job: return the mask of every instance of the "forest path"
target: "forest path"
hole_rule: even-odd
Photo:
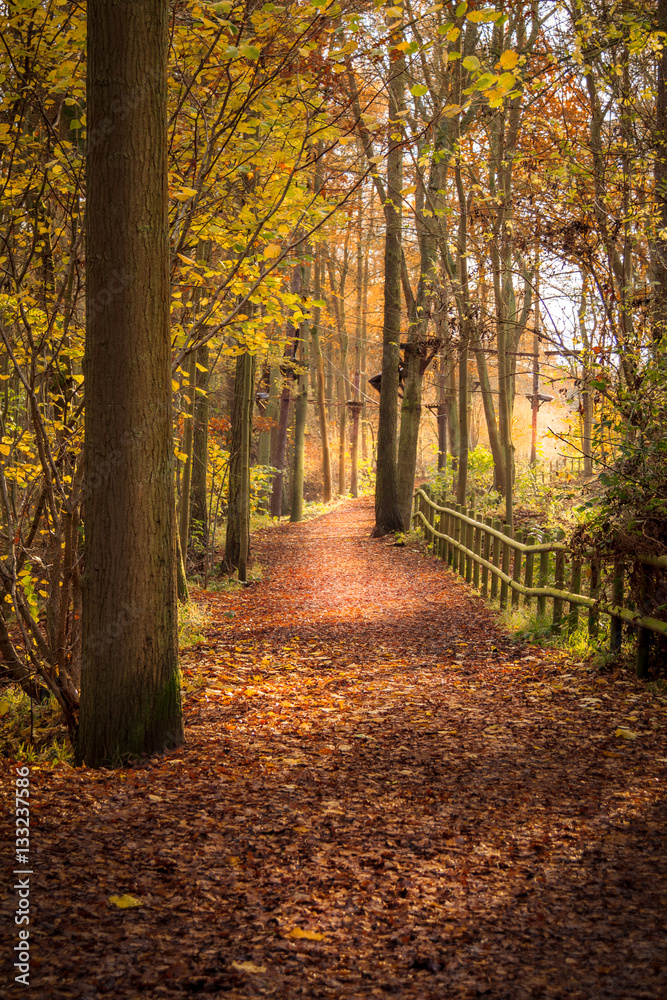
[[[666,771],[665,701],[628,675],[598,675],[560,653],[516,645],[498,629],[485,605],[436,561],[388,539],[370,539],[372,502],[362,497],[308,523],[273,527],[254,542],[265,579],[241,591],[198,594],[211,615],[205,638],[185,655],[187,744],[123,773],[59,767],[34,773],[34,966],[35,997],[135,1000],[190,997],[358,998],[394,996],[406,1000],[563,998],[569,1000],[658,1000],[667,996],[664,929],[667,809],[658,780]],[[123,893],[134,894],[144,905],[120,911],[107,900]]]

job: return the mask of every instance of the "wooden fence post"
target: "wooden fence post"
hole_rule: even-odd
[[[542,588],[548,586],[549,564],[549,551],[544,551],[540,553],[539,578],[539,587]],[[537,600],[537,610],[538,616],[546,616],[546,596],[540,595]],[[551,540],[550,535],[545,531],[542,535],[542,544],[548,544]]]
[[[481,548],[482,528],[478,526],[474,528],[474,551],[477,556],[481,556]],[[477,589],[479,589],[480,579],[480,564],[475,560],[473,570],[473,586]]]
[[[560,590],[564,590],[565,569],[565,553],[558,549],[555,553],[555,589]],[[560,632],[562,623],[563,609],[563,600],[560,598],[554,598],[553,605],[553,631]],[[560,542],[564,536],[562,529],[557,529],[556,534],[556,541]]]
[[[463,578],[465,577],[466,563],[467,558],[461,551],[459,554],[459,575]],[[463,521],[459,521],[460,529],[460,533],[459,540],[461,544],[465,545],[466,539],[467,526]],[[461,505],[458,510],[463,516],[467,516],[467,509],[465,505]]]
[[[443,509],[437,516],[438,531],[444,534],[444,525],[445,513]],[[439,559],[443,559],[444,546],[445,544],[444,539],[437,539],[437,555]],[[444,502],[442,498],[439,500],[440,506],[444,507]]]
[[[597,601],[599,597],[601,563],[599,557],[595,556],[591,560],[590,568],[591,572],[589,590],[589,597]],[[599,611],[597,607],[590,607],[588,613],[588,633],[592,638],[598,634],[599,618]]]
[[[444,526],[443,531],[446,535],[451,535],[450,526],[451,520],[449,510],[449,503],[444,503],[445,511],[443,515],[443,522]],[[446,538],[443,542],[442,560],[446,564],[448,564],[449,558],[450,546],[448,541]]]
[[[533,584],[534,560],[534,553],[528,552],[525,557],[525,574],[524,581],[526,588],[532,588]],[[530,546],[535,545],[536,543],[535,535],[531,534],[526,539],[526,544]],[[527,594],[523,597],[524,605],[529,606],[532,598]]]
[[[638,626],[636,662],[636,672],[638,677],[646,678],[648,674],[652,636],[650,630]],[[639,569],[640,577],[640,589],[639,610],[641,614],[645,614],[647,599],[650,592],[653,575],[653,570],[649,565],[641,564]]]
[[[484,536],[483,549],[482,553],[483,557],[486,561],[490,561],[491,541],[491,536],[488,531],[484,531]],[[482,569],[481,591],[483,596],[486,600],[488,593],[488,584],[489,570],[485,565]],[[489,515],[484,518],[484,524],[489,528],[492,524],[492,519]]]
[[[494,566],[498,568],[500,567],[501,548],[502,543],[498,538],[494,537],[493,540],[493,557],[492,561]],[[491,579],[491,600],[496,599],[498,592],[498,577],[494,572]],[[495,530],[500,531],[502,527],[500,520],[495,518],[492,525]]]
[[[456,516],[462,509],[460,504],[454,504],[454,530],[453,535],[456,543],[460,543],[461,529],[461,523],[458,517]],[[458,574],[459,570],[459,565],[461,554],[458,548],[453,546],[452,565],[452,569],[454,573]]]
[[[508,542],[502,542],[502,569],[503,573],[509,576],[511,547]],[[505,580],[501,580],[500,599],[500,606],[501,610],[506,609],[509,586]],[[506,524],[503,527],[503,532],[508,538],[512,538],[512,530],[510,526]]]
[[[582,560],[578,557],[573,557],[572,562],[572,571],[570,588],[570,592],[574,594],[581,594]],[[570,602],[569,607],[568,628],[570,632],[575,632],[579,624],[579,607],[577,604]]]
[[[466,556],[466,571],[465,578],[467,583],[471,585],[474,560],[470,556]],[[472,525],[466,525],[466,547],[471,550],[473,549],[473,534],[474,530]],[[474,508],[470,508],[467,515],[473,520],[475,516]]]
[[[522,554],[519,549],[514,549],[513,572],[513,581],[517,583],[521,583]],[[519,606],[520,596],[519,591],[512,589],[511,603],[513,608]],[[520,543],[523,543],[523,530],[517,529],[514,533],[514,540]]]
[[[625,565],[624,561],[620,559],[614,559],[612,586],[612,605],[622,607],[623,600]],[[621,649],[622,641],[622,619],[612,614],[610,624],[610,651],[617,652]]]
[[[434,543],[435,539],[432,533],[432,530],[434,526],[435,518],[435,510],[429,503],[428,508],[429,536],[430,545]],[[435,502],[434,491],[433,489],[429,489],[429,499],[433,502]]]

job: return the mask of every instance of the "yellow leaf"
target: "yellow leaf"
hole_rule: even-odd
[[[198,193],[195,189],[188,187],[183,187],[178,191],[174,193],[173,197],[180,201],[185,201],[196,195]]]
[[[9,702],[3,699],[0,703],[0,716],[4,716],[8,713],[10,706]]]
[[[270,258],[277,257],[281,252],[282,248],[280,244],[270,244],[265,247],[264,252],[264,257]]]
[[[180,389],[180,385],[178,381],[172,379],[172,391],[177,393]]]
[[[9,445],[1,444],[0,445],[0,454],[7,456],[10,454],[10,450],[11,450]]]
[[[241,971],[252,973],[262,973],[266,972],[266,967],[255,964],[251,961],[237,962],[231,962],[231,967]]]
[[[129,894],[124,894],[120,896],[116,896],[116,895],[109,897],[109,902],[118,908],[122,909],[138,907],[142,906],[143,904],[141,900],[134,896]]]
[[[518,61],[518,56],[516,52],[508,50],[502,53],[500,60],[500,64],[503,69],[511,69],[517,65]]]
[[[178,258],[185,263],[196,266],[197,262],[192,258],[180,253],[177,253]],[[192,189],[187,189],[190,190]]]
[[[614,736],[629,740],[633,740],[637,738],[638,734],[628,729],[619,726],[615,732]]]
[[[305,939],[309,940],[320,941],[325,939],[325,935],[312,931],[302,929],[296,926],[287,936],[296,939]]]

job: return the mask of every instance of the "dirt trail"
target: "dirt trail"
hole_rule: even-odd
[[[273,528],[255,543],[265,579],[240,592],[200,594],[212,618],[204,640],[185,655],[187,746],[121,773],[57,767],[33,773],[34,919],[32,986],[21,995],[48,998],[276,997],[396,997],[412,1000],[560,998],[564,1000],[662,1000],[667,994],[664,929],[667,812],[660,780],[667,769],[666,702],[627,675],[599,675],[559,654],[516,645],[497,628],[487,608],[436,561],[388,539],[371,540],[372,504],[355,500],[312,522]],[[120,911],[107,901],[123,893],[134,894],[144,905]]]

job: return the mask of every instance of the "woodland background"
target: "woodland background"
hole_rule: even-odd
[[[576,523],[595,544],[624,551],[664,552],[667,492],[664,323],[667,306],[666,3],[371,3],[202,3],[195,0],[169,6],[168,126],[169,252],[174,501],[178,515],[180,596],[187,598],[184,564],[205,586],[214,572],[247,576],[250,513],[261,509],[299,521],[306,501],[353,493],[376,477],[376,533],[408,529],[415,476],[445,475],[461,504],[477,489],[512,516],[517,477],[560,455],[576,457],[588,484]],[[85,324],[121,309],[134,278],[129,268],[113,268],[90,295],[84,237],[87,159],[128,120],[140,117],[155,84],[150,75],[89,130],[86,82],[86,8],[76,2],[20,0],[0,11],[0,385],[0,655],[0,677],[37,700],[53,694],[75,734],[81,682],[85,488],[107,491],[142,445],[147,429],[137,426],[93,469],[83,470]],[[134,625],[131,601],[97,629],[97,652],[107,649]],[[127,511],[127,545],[133,545],[133,515]]]

